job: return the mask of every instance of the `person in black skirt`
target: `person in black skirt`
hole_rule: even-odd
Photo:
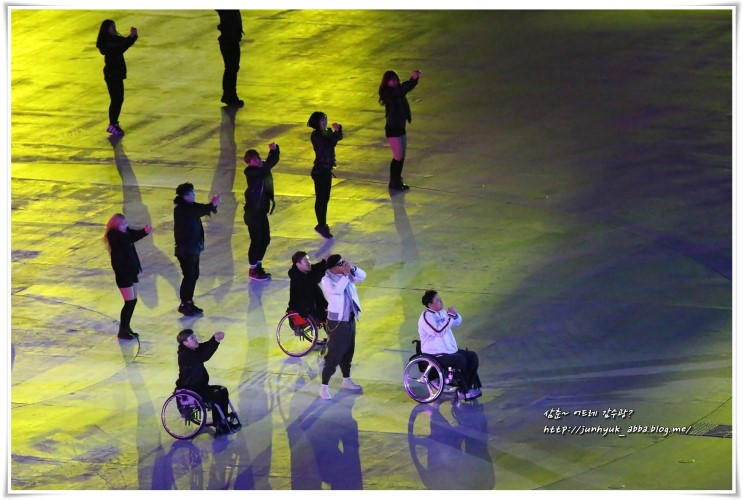
[[[115,136],[122,136],[124,132],[119,125],[119,117],[124,99],[124,81],[127,75],[127,71],[123,53],[136,42],[138,35],[137,28],[131,26],[129,36],[125,37],[117,33],[114,21],[107,19],[102,22],[97,39],[96,46],[104,58],[105,63],[103,72],[110,97],[109,116],[109,125],[106,131]]]
[[[379,89],[379,103],[385,106],[386,118],[385,133],[393,153],[393,159],[390,165],[390,175],[389,188],[397,190],[408,190],[409,186],[404,184],[401,176],[406,152],[406,122],[412,123],[412,115],[406,94],[417,86],[421,74],[420,70],[414,70],[410,79],[401,83],[397,74],[390,70],[384,73]]]
[[[122,339],[131,339],[140,336],[131,330],[130,321],[137,302],[137,291],[138,275],[141,271],[141,265],[135,248],[134,243],[150,234],[152,230],[151,225],[145,225],[144,229],[136,230],[130,228],[124,214],[116,213],[109,219],[103,240],[110,254],[111,264],[115,274],[116,283],[119,288],[124,301],[120,316],[120,324],[118,337]]]
[[[342,127],[339,123],[332,123],[332,129],[327,127],[327,115],[319,110],[310,115],[307,125],[315,130],[310,135],[315,154],[315,158],[311,174],[314,184],[316,197],[315,206],[316,219],[318,223],[315,227],[315,231],[327,240],[333,238],[326,220],[328,206],[332,184],[332,170],[336,167],[335,149],[336,143],[343,138]]]

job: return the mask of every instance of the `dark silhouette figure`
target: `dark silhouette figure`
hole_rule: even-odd
[[[126,65],[123,54],[138,38],[137,28],[131,26],[129,36],[125,37],[117,33],[114,21],[107,19],[102,22],[96,42],[96,46],[104,58],[105,63],[103,72],[110,97],[108,133],[118,136],[125,134],[118,122],[124,99],[124,85],[123,81],[127,75]]]
[[[240,43],[243,32],[241,15],[239,10],[216,10],[220,18],[220,24],[217,26],[221,34],[218,39],[220,48],[224,63],[224,70],[222,82],[223,93],[221,102],[229,106],[243,107],[245,102],[238,98],[236,89],[237,79],[237,74],[239,70],[240,60]]]
[[[315,154],[315,158],[311,174],[314,184],[316,197],[315,208],[316,219],[318,223],[315,227],[315,231],[323,237],[330,240],[333,236],[327,224],[327,207],[329,202],[333,175],[332,170],[336,167],[335,146],[343,137],[342,126],[334,122],[331,129],[327,127],[328,122],[326,114],[320,111],[314,111],[306,124],[313,129],[311,140]]]

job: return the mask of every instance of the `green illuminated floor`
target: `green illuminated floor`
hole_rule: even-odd
[[[247,106],[235,112],[220,107],[221,62],[215,11],[157,11],[15,10],[11,12],[11,296],[10,484],[11,490],[180,489],[643,489],[729,491],[733,486],[733,439],[673,432],[674,427],[732,424],[732,17],[730,11],[486,11],[243,11],[244,35],[237,91]],[[318,399],[318,357],[290,360],[278,349],[273,332],[287,305],[289,256],[302,248],[315,259],[337,252],[366,270],[353,376],[365,389],[359,397],[339,391],[340,374],[331,380],[332,403]],[[402,390],[401,371],[413,351],[422,292],[435,287],[447,305],[457,306],[465,321],[455,332],[460,345],[479,353],[484,391],[477,405],[416,405]],[[227,386],[244,424],[239,434],[214,438],[210,430],[188,442],[176,442],[161,427],[158,414],[177,377],[175,334],[191,326],[204,339],[217,329],[227,336],[208,366],[213,382]],[[173,253],[172,212],[175,187],[186,180],[195,184],[198,201],[222,193],[220,211],[205,222],[206,242],[195,296],[204,318],[183,318],[177,313],[180,271]],[[272,241],[263,265],[275,278],[267,284],[247,280],[249,235],[242,221],[244,150],[255,147],[265,156],[272,141],[281,144],[281,161],[274,171],[277,207],[271,218]],[[142,344],[116,340],[121,299],[101,240],[108,217],[122,210],[134,228],[150,223],[155,231],[136,245],[144,268],[133,324]],[[383,133],[384,111],[375,100],[382,73],[391,68],[406,78],[415,67],[423,71],[421,83],[409,96],[413,114],[404,173],[410,192],[391,195],[386,187],[390,152]],[[317,109],[344,126],[328,217],[335,239],[328,243],[315,234],[308,116]],[[129,73],[120,125],[128,132],[120,142],[108,142],[103,59],[94,47],[98,26],[111,17],[122,32],[136,25],[141,39],[125,54]],[[604,418],[608,409],[631,410],[631,418]],[[596,427],[620,427],[621,436],[586,431]],[[578,429],[571,435],[548,434],[551,425]],[[544,415],[558,408],[572,413],[558,421]],[[596,411],[595,418],[571,414],[579,410]],[[668,436],[652,431],[652,425],[669,428]]]

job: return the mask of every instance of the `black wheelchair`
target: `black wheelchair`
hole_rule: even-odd
[[[422,353],[420,340],[413,340],[412,343],[416,345],[416,353],[410,359],[405,368],[403,375],[403,384],[408,395],[418,403],[429,403],[434,401],[443,394],[456,394],[458,389],[465,389],[464,378],[460,370],[442,364],[435,355]],[[478,380],[476,384],[480,385]]]
[[[161,421],[167,433],[178,440],[187,440],[193,438],[206,426],[216,426],[215,422],[211,421],[209,417],[213,409],[216,409],[222,421],[228,421],[233,432],[241,428],[241,424],[234,407],[229,399],[228,402],[231,412],[225,417],[220,407],[215,403],[204,401],[202,397],[195,392],[187,389],[176,389],[172,395],[165,401],[161,411]]]
[[[292,357],[300,357],[304,356],[313,350],[319,351],[320,355],[324,354],[327,344],[327,337],[321,340],[318,337],[322,329],[327,335],[326,325],[326,321],[319,321],[310,316],[304,317],[292,310],[288,310],[279,322],[276,331],[276,339],[279,346],[283,352]]]

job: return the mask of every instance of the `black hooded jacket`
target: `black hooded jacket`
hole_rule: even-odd
[[[180,389],[189,389],[197,391],[203,390],[209,384],[209,375],[204,365],[205,362],[209,360],[216,351],[219,346],[219,342],[213,336],[206,342],[202,343],[195,349],[191,349],[181,344],[178,347],[178,355],[179,375],[175,386]]]
[[[180,195],[174,198],[174,222],[175,256],[199,255],[204,249],[204,229],[201,221],[201,217],[217,212],[217,207],[212,204],[192,203],[187,202]]]
[[[312,265],[310,272],[305,274],[293,264],[288,273],[290,280],[290,295],[288,309],[295,311],[304,317],[309,316],[319,320],[325,320],[327,316],[327,302],[321,289],[319,284],[327,269],[327,262],[323,260]]]
[[[124,37],[120,35],[112,35],[106,32],[97,43],[97,47],[104,58],[105,63],[103,72],[105,79],[126,79],[127,74],[127,70],[123,53],[137,40],[138,36],[130,36]]]
[[[412,115],[406,94],[415,88],[418,84],[418,80],[412,78],[402,83],[397,87],[384,87],[381,92],[380,96],[385,105],[386,117],[386,127],[391,128],[405,129],[405,122],[412,123]]]
[[[107,231],[107,238],[111,251],[110,255],[112,267],[116,275],[133,276],[137,276],[141,270],[141,265],[135,248],[133,244],[148,235],[144,229],[136,230],[127,227],[127,232],[122,232],[115,228]]]
[[[274,188],[271,170],[278,162],[280,157],[279,146],[276,144],[276,149],[270,150],[267,159],[261,163],[259,167],[252,167],[248,166],[243,170],[246,177],[247,187],[244,193],[245,199],[245,205],[244,209],[246,213],[254,211],[268,213],[270,204],[274,199]]]
[[[312,168],[313,173],[319,171],[331,170],[336,164],[335,149],[336,143],[343,138],[342,128],[341,126],[337,132],[330,128],[323,130],[314,130],[311,135],[311,140],[315,154],[315,160]]]

